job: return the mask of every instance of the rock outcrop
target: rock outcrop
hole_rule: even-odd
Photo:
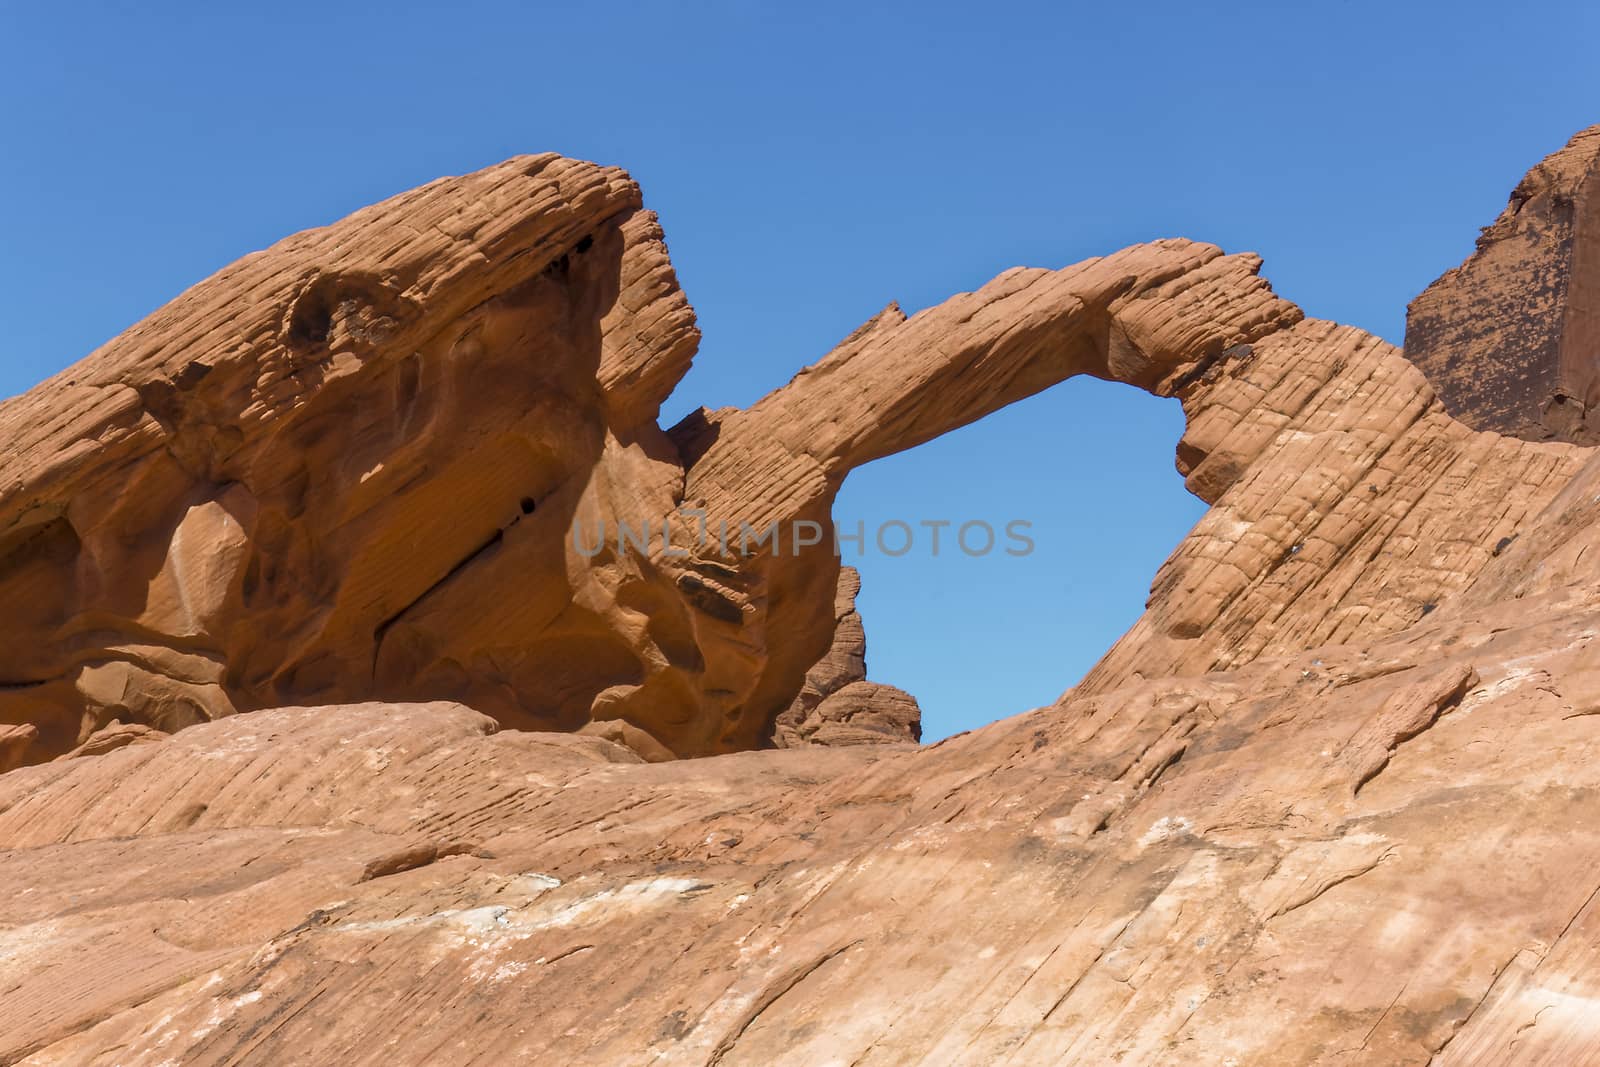
[[[655,413],[694,352],[695,330],[653,219],[621,172],[543,156],[429,186],[240,262],[38,391],[0,407],[0,592],[18,612],[0,623],[0,772],[0,815],[0,1063],[283,1063],[1103,1064],[1578,1064],[1598,1058],[1600,802],[1600,451],[1473,428],[1504,417],[1503,391],[1448,401],[1399,350],[1356,330],[1310,319],[1271,293],[1255,259],[1184,241],[1154,242],[1058,271],[1018,269],[909,319],[893,305],[749,411],[702,411],[664,434]],[[1076,688],[1046,707],[934,745],[813,743],[912,728],[867,681],[853,584],[819,530],[848,471],[1084,372],[1181,399],[1187,419],[1177,467],[1211,509],[1157,574],[1145,615]],[[588,545],[569,531],[661,519],[655,540]],[[1551,316],[1594,299],[1585,272],[1570,269]],[[775,531],[747,551],[721,551],[722,530]]]
[[[647,765],[623,747],[579,735],[514,733],[458,705],[268,710],[195,727],[162,741],[0,776],[0,1060],[37,1064],[562,1062],[575,1064],[1052,1063],[1422,1064],[1583,1063],[1592,1057],[1597,868],[1600,726],[1594,602],[1548,595],[1422,625],[1379,641],[1261,660],[1237,672],[1160,679],[1078,697],[931,747],[804,748]]]
[[[1476,252],[1464,263],[1437,280],[1409,308],[1405,345],[1407,354],[1432,380],[1448,412],[1472,426],[1533,440],[1557,439],[1593,445],[1600,441],[1600,308],[1592,294],[1600,290],[1600,125],[1578,133],[1567,146],[1536,165],[1517,186],[1505,211],[1478,238]]]
[[[835,599],[833,642],[827,654],[810,669],[793,704],[778,717],[774,741],[778,748],[807,744],[840,745],[919,741],[921,737],[921,710],[914,697],[897,687],[867,680],[865,626],[855,603],[861,587],[861,577],[854,567],[841,567]]]
[[[213,276],[68,371],[0,407],[0,432],[13,444],[0,463],[0,595],[20,608],[0,624],[0,721],[38,726],[30,760],[64,753],[113,720],[171,731],[244,709],[373,699],[458,699],[513,727],[576,731],[597,724],[651,754],[697,755],[762,746],[831,641],[837,562],[828,544],[794,545],[790,533],[827,520],[833,496],[852,467],[924,441],[1074,374],[1091,373],[1152,385],[1300,317],[1256,276],[1257,261],[1180,240],[1144,246],[1062,271],[1019,270],[907,321],[893,308],[751,411],[701,416],[665,436],[653,414],[692,356],[697,335],[654,221],[621,171],[536,156],[403,194],[325,229],[294,236]],[[768,542],[730,554],[710,545],[685,512],[715,530],[769,532]]]
[[[638,658],[655,656],[659,677],[671,669],[645,629],[622,636],[659,579],[620,560],[573,568],[565,545],[573,513],[669,508],[678,474],[650,414],[692,349],[692,315],[671,281],[657,227],[640,211],[638,189],[621,172],[546,156],[514,161],[467,178],[433,183],[326,228],[295,236],[218,273],[67,372],[0,408],[0,597],[14,607],[0,623],[0,720],[37,724],[36,759],[69,749],[114,718],[171,730],[232,712],[320,696],[449,691],[510,721],[573,729],[589,721],[594,670],[568,666],[574,641],[611,674],[645,680]],[[683,621],[659,614],[653,633],[671,646]]]
[[[1477,436],[1445,415],[1424,379],[1394,350],[1360,332],[1306,320],[1258,277],[1259,260],[1184,241],[1161,241],[1057,271],[1020,268],[908,319],[893,305],[750,411],[700,412],[666,435],[653,416],[692,356],[697,335],[656,224],[621,171],[539,156],[436,183],[284,242],[219,273],[64,374],[0,408],[0,431],[16,442],[0,466],[0,595],[21,608],[0,624],[0,721],[38,726],[29,759],[65,753],[114,720],[170,731],[244,709],[380,699],[461,701],[514,728],[599,731],[657,759],[762,747],[833,640],[838,562],[823,529],[848,471],[941,434],[1074,375],[1088,374],[1183,398],[1191,422],[1178,458],[1193,490],[1218,505],[1163,571],[1134,644],[1142,671],[1205,670],[1328,640],[1392,632],[1462,585],[1570,479],[1582,450]],[[1130,677],[1129,655],[1114,654],[1091,681]]]
[[[598,724],[653,754],[699,755],[762,745],[831,641],[837,564],[826,544],[797,551],[774,543],[730,557],[691,538],[684,507],[739,531],[826,521],[833,494],[851,467],[919,442],[1077,372],[1158,376],[1297,316],[1254,275],[1255,261],[1180,241],[1148,246],[1062,272],[1020,271],[905,323],[888,314],[756,409],[663,435],[653,414],[692,356],[697,335],[656,224],[621,171],[538,156],[430,185],[250,257],[207,280],[71,369],[0,408],[0,596],[17,607],[0,626],[0,721],[38,727],[29,760],[62,754],[114,720],[170,731],[244,709],[372,699],[459,699],[513,727],[574,730]],[[913,374],[882,369],[912,358]]]
[[[38,735],[38,728],[30,724],[0,726],[0,774],[23,764]]]

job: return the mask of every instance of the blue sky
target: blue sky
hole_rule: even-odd
[[[1183,235],[1262,253],[1275,287],[1314,315],[1359,325],[1398,343],[1406,301],[1465,254],[1527,166],[1600,117],[1597,8],[1585,3],[1139,4],[755,4],[461,4],[75,5],[0,3],[0,322],[0,394],[24,391],[237,256],[444,173],[462,173],[518,153],[551,150],[629,167],[663,218],[675,261],[706,336],[697,364],[663,415],[668,422],[698,405],[749,405],[893,298],[915,311],[1017,264],[1055,267],[1156,236]],[[918,694],[933,738],[1048,701],[1075,680],[1139,613],[1154,568],[1202,512],[1171,468],[1182,419],[1175,406],[1105,383],[1074,381],[916,452],[882,461],[851,477],[837,518],[1030,519],[1039,549],[1026,559],[867,555],[863,599],[874,675]]]

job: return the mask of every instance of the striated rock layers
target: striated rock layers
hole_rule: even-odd
[[[828,543],[805,545],[798,531],[827,523],[834,495],[851,468],[922,442],[1079,373],[1182,398],[1190,422],[1177,458],[1192,490],[1217,505],[1158,576],[1147,617],[1089,682],[1224,667],[1325,642],[1394,633],[1467,582],[1572,477],[1583,451],[1476,434],[1447,415],[1424,378],[1392,348],[1358,331],[1310,320],[1270,292],[1253,258],[1186,241],[1160,241],[1057,271],[1020,268],[909,319],[893,305],[750,411],[702,411],[664,434],[655,413],[692,358],[698,335],[655,222],[622,172],[544,155],[433,183],[242,260],[182,296],[81,363],[0,409],[0,597],[14,607],[0,623],[0,723],[36,726],[28,761],[64,753],[113,721],[170,731],[243,709],[374,700],[457,700],[517,729],[597,731],[656,759],[761,747],[833,641],[838,563]],[[739,531],[729,553],[705,530]]]
[[[114,719],[173,729],[235,711],[308,699],[341,699],[383,693],[450,693],[513,723],[571,730],[584,725],[605,681],[613,705],[636,693],[668,720],[682,724],[688,692],[673,668],[694,653],[692,624],[670,582],[640,558],[611,556],[575,563],[566,536],[573,516],[666,512],[682,475],[654,420],[656,406],[688,364],[697,341],[692,312],[677,289],[654,218],[639,209],[638,189],[621,172],[544,155],[427,186],[240,260],[64,373],[0,408],[0,597],[14,607],[0,623],[0,721],[37,724],[36,758],[63,751]],[[700,723],[685,748],[709,748],[718,728]]]
[[[1600,694],[1594,602],[1544,596],[1426,623],[1377,641],[1258,661],[1243,670],[1134,683],[1061,703],[925,749],[888,746],[814,747],[649,765],[602,738],[509,731],[458,705],[381,705],[264,711],[197,726],[168,739],[0,776],[0,1061],[36,1064],[286,1063],[861,1064],[1583,1064],[1596,1058],[1600,920]]]
[[[893,305],[749,411],[703,411],[663,434],[654,413],[694,352],[695,331],[654,222],[621,172],[540,156],[429,186],[235,264],[41,389],[0,407],[0,592],[14,608],[0,623],[0,770],[0,816],[0,1062],[43,1064],[289,1063],[1036,1064],[1561,1064],[1600,1061],[1600,865],[1599,454],[1583,444],[1472,428],[1501,417],[1500,401],[1446,400],[1400,351],[1357,330],[1307,319],[1259,278],[1255,259],[1184,241],[1160,241],[1057,271],[1018,269],[909,319]],[[683,521],[656,540],[586,549],[570,525],[690,516],[712,529],[822,523],[848,471],[1082,372],[1181,399],[1187,418],[1177,466],[1211,509],[1157,574],[1144,618],[1058,703],[937,744],[815,744],[911,731],[911,715],[866,681],[854,581],[825,545],[714,551]],[[1562,231],[1516,225],[1491,231],[1479,258],[1560,259]],[[1596,296],[1570,269],[1545,322]],[[1499,365],[1462,330],[1456,359]]]
[[[1472,426],[1535,440],[1558,439],[1593,444],[1600,442],[1600,306],[1593,294],[1600,290],[1600,125],[1580,132],[1562,149],[1535,166],[1516,187],[1504,212],[1479,237],[1475,253],[1461,266],[1440,278],[1409,306],[1406,353],[1431,378],[1448,412]]]
[[[836,595],[833,643],[827,654],[811,668],[795,701],[778,718],[774,740],[778,747],[793,747],[803,744],[841,745],[921,740],[921,710],[914,697],[899,688],[867,680],[865,627],[855,604],[862,582],[854,567],[841,567]]]

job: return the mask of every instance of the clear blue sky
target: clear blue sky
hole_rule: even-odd
[[[676,264],[706,334],[698,363],[668,407],[668,421],[699,405],[750,404],[893,298],[915,311],[1018,263],[1053,267],[1161,235],[1183,235],[1261,252],[1277,289],[1315,315],[1360,325],[1398,343],[1408,298],[1467,253],[1527,166],[1600,117],[1599,15],[1590,3],[1046,4],[631,4],[269,4],[230,13],[217,4],[29,4],[0,2],[1,394],[24,391],[237,256],[429,179],[544,149],[629,167],[664,220]],[[1139,614],[1153,569],[1201,513],[1171,469],[1181,418],[1175,407],[1112,385],[1078,381],[850,479],[837,517],[1030,518],[1040,549],[1027,560],[868,556],[863,599],[874,675],[920,695],[933,738],[1051,700]]]

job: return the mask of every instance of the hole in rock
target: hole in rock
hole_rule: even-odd
[[[924,710],[924,741],[933,741],[1051,702],[1079,679],[1141,615],[1155,572],[1208,507],[1186,489],[1173,459],[1185,422],[1180,404],[1128,386],[1080,376],[915,449],[873,463],[850,474],[834,506],[835,523],[846,537],[864,525],[865,546],[842,541],[843,562],[862,571],[859,607],[866,627],[869,679],[899,686],[915,696]],[[928,522],[944,522],[935,556]],[[1014,530],[1033,542],[1031,551],[1006,529],[1013,522],[1029,523]],[[911,550],[899,554],[907,535],[899,523],[913,531]],[[994,547],[983,553],[988,534],[974,523],[988,524]],[[876,541],[881,528],[888,553]]]
[[[325,279],[319,279],[297,300],[291,315],[289,333],[289,342],[298,347],[306,348],[319,346],[327,342],[332,330],[332,323],[335,307],[330,286]]]

